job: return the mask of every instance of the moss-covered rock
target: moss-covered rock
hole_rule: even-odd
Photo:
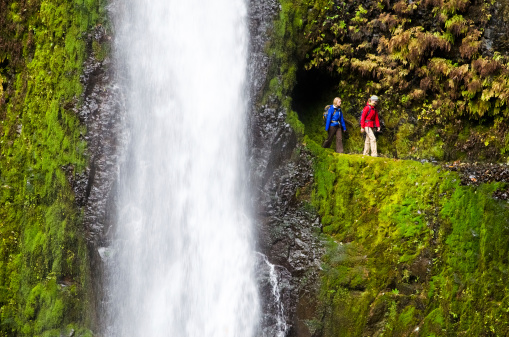
[[[509,316],[504,304],[509,293],[504,281],[509,265],[507,258],[509,251],[509,208],[505,201],[494,200],[491,195],[502,185],[495,183],[474,187],[462,186],[456,173],[445,171],[433,165],[409,161],[336,154],[310,141],[308,145],[315,155],[315,189],[311,198],[322,218],[323,230],[331,239],[328,251],[324,258],[321,298],[323,319],[322,336],[399,335],[447,336],[452,335],[506,335]]]
[[[329,239],[328,252],[324,255],[319,307],[314,319],[306,318],[309,331],[315,336],[503,336],[508,334],[507,288],[503,283],[509,266],[507,258],[509,239],[507,222],[509,209],[506,202],[492,197],[507,187],[505,183],[491,183],[465,187],[457,174],[426,161],[450,159],[493,161],[501,159],[506,152],[506,123],[507,49],[501,36],[488,33],[492,26],[506,23],[503,14],[508,2],[476,1],[287,1],[283,0],[280,15],[273,32],[274,38],[267,52],[273,59],[270,85],[266,87],[266,98],[276,96],[288,112],[287,120],[293,127],[301,142],[314,156],[314,186],[311,194],[298,194],[298,198],[309,200],[321,218],[324,235]],[[385,129],[378,142],[383,158],[360,157],[363,141],[356,125],[360,110],[371,93],[383,97],[381,108]],[[351,155],[337,154],[320,146],[325,135],[321,113],[335,96],[341,96],[350,136],[345,142],[345,148]],[[395,158],[427,159],[422,162],[399,160]]]
[[[275,46],[282,45],[281,49],[273,48],[273,55],[277,57],[281,72],[278,79],[274,78],[269,88],[280,95],[294,80],[294,73],[299,74],[295,99],[295,107],[306,127],[315,130],[320,123],[313,122],[326,104],[330,104],[334,96],[340,96],[354,126],[369,95],[376,94],[382,98],[380,106],[385,128],[385,137],[380,137],[380,148],[383,155],[398,158],[487,161],[505,160],[508,124],[508,50],[503,36],[494,33],[496,26],[505,26],[508,2],[480,1],[416,1],[300,0],[290,2],[282,1],[281,17],[275,30]],[[349,147],[350,152],[359,153],[358,147]],[[313,89],[321,82],[320,93]],[[458,137],[467,133],[469,137]]]
[[[104,20],[103,3],[93,0],[77,1],[49,0],[45,1],[3,1],[0,5],[0,77],[3,83],[0,104],[1,153],[0,158],[0,323],[0,336],[58,336],[73,330],[75,335],[90,335],[91,319],[87,294],[89,267],[81,210],[77,208],[71,186],[74,176],[84,170],[86,163],[84,135],[86,131],[71,108],[79,105],[83,87],[80,78],[84,61],[88,56],[86,31]]]

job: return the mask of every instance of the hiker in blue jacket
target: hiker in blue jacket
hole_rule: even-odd
[[[344,153],[343,145],[342,140],[343,136],[343,132],[346,132],[346,128],[341,107],[341,98],[336,97],[333,102],[328,111],[327,116],[325,130],[328,131],[328,136],[322,145],[323,148],[328,148],[331,144],[335,135],[336,139],[336,153]]]

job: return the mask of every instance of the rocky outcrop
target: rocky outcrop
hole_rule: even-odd
[[[251,0],[249,3],[249,32],[250,34],[248,72],[250,85],[249,90],[252,101],[256,102],[261,96],[267,80],[268,70],[270,62],[268,55],[266,55],[265,50],[266,45],[269,40],[269,32],[272,27],[273,21],[280,8],[280,6],[277,0],[265,0],[259,1]]]
[[[100,255],[101,247],[107,245],[108,233],[112,225],[115,211],[115,188],[117,181],[120,151],[125,137],[124,116],[124,108],[121,92],[117,84],[113,64],[110,57],[101,58],[97,53],[101,48],[110,48],[111,38],[102,26],[97,26],[93,32],[88,36],[91,53],[84,66],[84,70],[81,80],[85,88],[82,99],[84,103],[76,109],[76,113],[88,130],[84,137],[87,143],[88,165],[84,173],[78,176],[71,184],[74,189],[78,206],[84,210],[84,225],[86,229],[92,277],[92,282],[95,310],[95,321],[98,329],[103,324],[101,315],[104,311],[103,304],[105,296],[103,286],[104,265]]]
[[[319,240],[320,222],[317,215],[298,198],[298,194],[308,191],[313,181],[313,174],[311,157],[299,144],[295,132],[287,122],[287,112],[279,100],[273,97],[265,100],[266,104],[260,104],[268,81],[271,60],[264,52],[269,37],[272,21],[280,8],[275,1],[268,0],[260,2],[251,1],[250,16],[251,49],[250,54],[250,89],[251,97],[250,126],[249,159],[251,172],[251,183],[254,191],[253,200],[256,217],[259,250],[268,257],[269,261],[276,265],[280,288],[280,299],[285,311],[286,326],[284,332],[286,336],[312,336],[311,331],[305,321],[314,317],[317,281],[321,255],[323,251]],[[264,335],[276,337],[278,327],[276,323],[277,307],[273,305],[274,298],[269,284],[268,273],[261,271],[259,275],[262,295]]]
[[[118,165],[119,147],[122,141],[125,128],[123,123],[124,109],[123,102],[119,88],[115,81],[112,64],[109,57],[100,60],[92,54],[86,62],[82,79],[85,89],[82,106],[76,112],[87,128],[85,139],[88,145],[89,164],[84,174],[78,182],[74,185],[78,204],[85,208],[85,224],[88,230],[89,240],[99,244],[104,240],[109,221],[114,195],[113,191],[116,177],[118,173]],[[92,43],[103,44],[109,44],[111,37],[106,34],[105,30],[102,26],[98,26],[91,37]]]
[[[250,46],[249,61],[249,88],[252,110],[248,112],[250,117],[249,152],[251,183],[254,192],[252,200],[255,211],[258,235],[258,249],[274,266],[273,272],[278,278],[279,299],[274,298],[274,286],[269,265],[260,258],[258,279],[262,296],[263,313],[261,330],[264,336],[275,336],[283,332],[286,336],[312,336],[305,320],[314,318],[318,273],[323,249],[319,240],[320,222],[317,215],[296,196],[308,192],[313,181],[312,158],[299,144],[296,134],[286,120],[287,112],[277,98],[270,98],[266,104],[260,104],[269,79],[270,58],[264,51],[269,40],[273,20],[280,10],[280,4],[276,0],[251,1],[249,11]],[[112,64],[108,57],[101,59],[94,54],[86,61],[82,81],[85,87],[82,105],[76,112],[87,128],[86,139],[88,146],[89,164],[84,174],[70,180],[75,191],[77,204],[84,209],[84,221],[87,229],[94,284],[97,324],[101,325],[100,314],[105,296],[102,288],[104,268],[99,252],[100,248],[107,245],[109,229],[114,221],[115,197],[115,187],[121,150],[125,136],[123,102]],[[89,48],[93,45],[106,46],[110,44],[110,38],[103,27],[98,26],[89,37]],[[280,319],[286,320],[283,328]],[[279,300],[282,307],[274,301]]]
[[[503,53],[503,54],[507,55],[509,51],[509,37],[507,36],[507,32],[509,29],[509,1],[505,0],[500,0],[495,2],[492,8],[492,19],[488,28],[485,30],[483,38],[488,50],[496,50]]]
[[[306,190],[312,182],[311,160],[309,155],[303,154],[284,161],[267,176],[267,181],[258,189],[257,210],[257,228],[259,235],[259,249],[269,257],[270,261],[278,266],[281,284],[282,302],[287,314],[288,336],[312,336],[305,321],[312,319],[315,314],[314,308],[317,288],[318,275],[323,249],[319,240],[320,222],[315,213],[305,207],[296,197],[300,190]],[[271,295],[265,293],[262,300],[270,307]]]

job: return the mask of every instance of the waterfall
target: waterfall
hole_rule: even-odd
[[[246,69],[248,33],[246,25],[247,10],[245,0],[125,0],[115,4],[114,14],[116,69],[125,94],[127,139],[119,179],[116,224],[111,237],[111,246],[108,251],[108,314],[106,335],[115,337],[136,336],[206,337],[255,336],[259,319],[259,303],[254,271],[256,260],[250,214],[246,201],[245,153],[247,124]]]
[[[286,337],[289,327],[286,321],[287,317],[285,311],[282,301],[280,281],[278,273],[274,264],[270,263],[266,255],[259,253],[259,259],[264,262],[260,269],[263,268],[267,269],[268,273],[268,281],[270,285],[270,293],[267,297],[267,309],[264,313],[265,317],[263,327],[263,336],[272,337]]]

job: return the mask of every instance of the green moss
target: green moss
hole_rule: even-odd
[[[509,290],[504,281],[509,270],[509,206],[492,198],[493,191],[506,187],[502,184],[491,184],[474,187],[461,186],[457,175],[430,164],[387,158],[472,159],[494,158],[508,146],[505,137],[506,123],[499,117],[507,113],[505,90],[507,60],[496,53],[493,57],[480,57],[477,44],[480,34],[474,23],[481,27],[487,24],[489,3],[480,4],[478,17],[471,17],[471,4],[465,1],[445,0],[440,8],[431,2],[363,3],[348,0],[336,5],[331,1],[282,1],[282,10],[275,25],[273,43],[269,48],[273,61],[270,75],[271,81],[265,92],[265,103],[273,96],[289,111],[295,80],[295,65],[305,62],[305,69],[319,68],[335,72],[336,83],[316,97],[299,98],[297,115],[293,112],[288,113],[288,119],[314,158],[314,185],[311,193],[298,193],[297,197],[310,204],[320,215],[324,234],[329,240],[323,262],[318,314],[308,325],[323,336],[406,336],[410,335],[435,336],[504,336],[509,334]],[[322,116],[323,107],[335,96],[341,97],[349,131],[353,131],[345,142],[347,152],[356,154],[362,150],[363,141],[357,129],[357,114],[371,94],[381,94],[380,110],[387,128],[377,142],[384,158],[337,154],[320,146],[324,136]],[[425,30],[422,20],[439,20],[435,30]],[[369,41],[375,31],[381,37],[376,51]]]
[[[65,326],[72,325],[84,335],[91,324],[91,314],[86,291],[89,274],[84,230],[81,219],[80,210],[76,207],[70,181],[84,170],[86,164],[84,134],[85,130],[71,108],[77,104],[83,89],[80,79],[83,64],[88,53],[84,37],[87,31],[102,20],[104,3],[94,0],[70,2],[55,0],[25,2],[22,7],[11,1],[11,9],[15,15],[0,14],[5,24],[0,31],[1,38],[11,40],[5,56],[10,61],[0,66],[1,77],[9,80],[0,103],[1,132],[0,178],[1,184],[0,203],[0,296],[0,336],[55,336],[65,332]]]
[[[396,326],[400,329],[403,330],[407,330],[412,327],[417,323],[416,318],[416,309],[414,306],[410,305],[406,307],[405,307],[399,316],[398,319]]]
[[[284,26],[284,32],[276,39],[297,62],[304,63],[304,69],[319,69],[337,79],[337,95],[353,104],[359,110],[369,95],[376,94],[382,98],[381,113],[388,131],[378,141],[382,154],[399,158],[456,159],[466,157],[471,160],[495,158],[499,161],[506,150],[505,132],[494,137],[501,143],[477,137],[466,143],[452,138],[442,139],[443,144],[437,145],[429,141],[429,134],[435,129],[457,128],[458,120],[471,120],[490,127],[492,135],[507,128],[506,118],[495,123],[498,117],[509,115],[509,107],[507,99],[507,59],[502,51],[494,51],[493,55],[480,55],[481,36],[491,17],[491,3],[473,4],[467,1],[445,1],[440,3],[425,1],[409,3],[402,1],[386,4],[374,1],[361,4],[353,0],[349,0],[336,4],[325,1],[299,1],[283,6],[279,23]],[[481,148],[466,153],[452,150],[473,144],[486,144],[491,155],[484,157]],[[290,25],[295,21],[304,23],[299,25]],[[302,119],[306,111],[298,111]],[[287,63],[288,55],[281,58]]]
[[[502,336],[506,333],[509,316],[499,303],[507,300],[509,294],[502,275],[509,270],[508,251],[509,235],[507,223],[509,212],[507,205],[492,199],[491,195],[501,185],[493,184],[475,188],[458,186],[458,177],[429,164],[358,156],[338,155],[322,149],[310,140],[308,146],[315,156],[315,188],[311,196],[313,204],[322,217],[323,231],[333,238],[325,257],[321,299],[326,317],[324,336],[357,336],[374,327],[368,324],[377,308],[386,312],[378,320],[386,333],[407,335],[414,327],[422,325],[423,330],[441,336],[444,332],[461,331],[469,335],[482,335],[492,331]],[[392,287],[396,287],[394,298],[382,306],[375,298],[384,298]],[[419,272],[417,267],[423,259],[430,262],[426,272]],[[400,306],[410,300],[420,302],[418,307]]]

